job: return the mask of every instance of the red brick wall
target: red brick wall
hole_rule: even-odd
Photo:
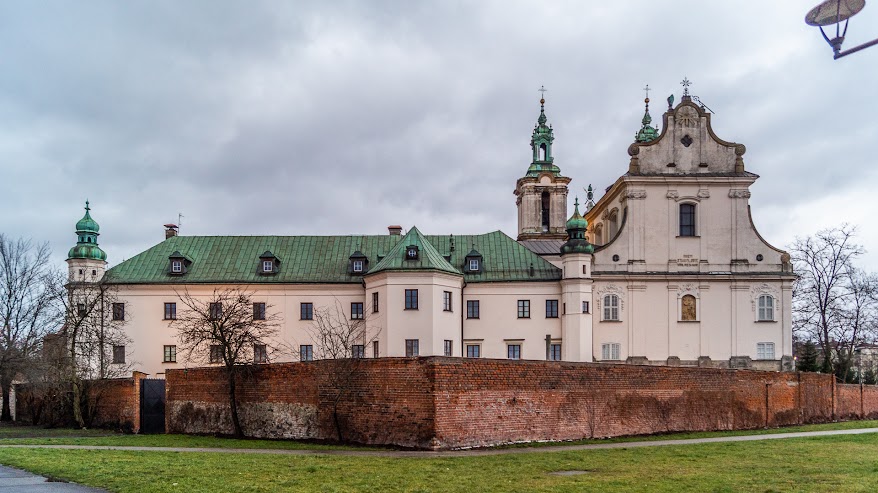
[[[878,388],[865,388],[861,402],[859,385],[834,385],[830,375],[691,368],[429,357],[425,358],[389,358],[362,360],[350,378],[340,380],[331,376],[351,369],[344,362],[328,361],[266,365],[238,381],[245,432],[251,436],[337,439],[333,407],[339,391],[338,420],[343,440],[371,444],[388,444],[424,448],[453,448],[537,440],[560,440],[679,431],[744,429],[859,418],[862,406],[866,416],[878,416]],[[168,371],[168,431],[190,433],[227,433],[231,431],[226,399],[226,385],[219,368]]]

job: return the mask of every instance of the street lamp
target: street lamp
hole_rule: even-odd
[[[878,38],[841,52],[841,48],[847,30],[849,18],[861,11],[865,5],[865,0],[826,0],[809,11],[805,18],[806,24],[819,27],[822,35],[833,50],[835,59],[851,54],[874,45],[878,44]],[[835,37],[831,39],[827,36],[823,28],[834,24],[836,28]],[[844,21],[844,28],[840,26]]]

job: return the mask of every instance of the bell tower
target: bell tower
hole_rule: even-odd
[[[76,223],[77,244],[69,250],[67,261],[68,265],[68,279],[72,282],[97,282],[102,279],[107,266],[106,253],[98,246],[99,226],[90,216],[89,202],[86,200],[84,217]]]
[[[524,177],[517,179],[515,192],[518,215],[518,240],[547,239],[566,239],[565,227],[568,186],[570,178],[562,176],[559,168],[555,165],[552,147],[554,139],[552,126],[546,124],[547,120],[544,109],[545,99],[540,98],[540,113],[531,138],[532,161]],[[539,90],[544,93],[545,88]]]

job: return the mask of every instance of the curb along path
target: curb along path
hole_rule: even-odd
[[[563,452],[587,450],[616,449],[704,444],[708,443],[741,442],[843,435],[853,435],[878,433],[878,428],[856,429],[750,435],[690,439],[619,442],[600,444],[566,445],[496,449],[482,449],[443,451],[380,451],[358,450],[295,450],[273,449],[221,448],[194,448],[131,446],[48,445],[0,445],[0,449],[7,448],[81,450],[97,450],[158,452],[249,454],[278,455],[322,455],[395,458],[444,458]]]

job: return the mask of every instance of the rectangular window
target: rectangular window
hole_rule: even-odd
[[[357,273],[361,273],[363,270],[363,265],[364,265],[362,260],[355,260],[354,259],[352,268],[353,272]]]
[[[610,294],[603,297],[603,319],[609,321],[619,321],[619,299],[617,295],[613,294]]]
[[[507,355],[508,359],[521,359],[521,344],[508,344],[507,347]]]
[[[556,344],[550,344],[550,361],[561,361],[561,344],[554,343]]]
[[[377,292],[373,292],[372,295],[372,303],[373,313],[375,313],[379,312],[379,293]]]
[[[444,356],[449,357],[453,356],[453,341],[451,340],[444,340]]]
[[[253,349],[254,347],[254,363],[265,363],[268,361],[267,350],[267,346],[263,344],[254,344]]]
[[[222,362],[223,358],[223,350],[221,345],[211,345],[209,349],[209,363],[218,363]]]
[[[300,345],[300,361],[313,361],[313,345]]]
[[[546,318],[558,318],[558,300],[546,300]]]
[[[758,321],[774,321],[774,298],[769,295],[761,295],[758,300]]]
[[[469,262],[469,270],[475,272],[479,270],[479,260],[477,259],[470,259]]]
[[[269,273],[273,271],[273,261],[271,260],[264,260],[263,263],[263,272]]]
[[[757,343],[757,360],[775,360],[775,347],[774,343],[768,342],[763,343]]]
[[[363,306],[363,302],[351,302],[351,320],[359,320],[364,318]]]
[[[602,360],[620,360],[620,343],[606,343],[602,345]]]
[[[173,303],[164,303],[164,320],[176,320],[176,303],[172,302]]]
[[[85,317],[87,313],[85,305],[86,304],[80,303],[78,304],[77,305],[77,310],[78,316],[79,318],[83,318]]]
[[[695,225],[695,210],[696,206],[693,204],[680,204],[679,210],[680,214],[680,236],[696,236]]]
[[[125,308],[124,303],[112,303],[112,320],[117,321],[125,321]]]
[[[446,311],[452,311],[452,293],[448,291],[444,291],[443,294],[443,310]]]
[[[466,344],[466,353],[468,358],[480,358],[480,350],[481,346],[477,344]]]
[[[406,353],[406,357],[415,357],[419,355],[419,339],[405,339]]]
[[[352,345],[352,358],[360,359],[365,357],[365,346],[363,345]]]
[[[253,303],[253,320],[266,320],[266,303]]]
[[[518,315],[517,313],[518,318],[530,318],[530,300],[518,300]]]
[[[173,260],[171,266],[172,264],[172,273],[181,273],[182,271],[182,261],[177,260]]]
[[[112,362],[114,364],[124,364],[125,360],[126,346],[122,345],[113,345]]]
[[[582,313],[590,313],[590,310],[589,301],[583,301],[582,304]]]
[[[379,340],[378,342],[377,340],[372,342],[373,359],[374,358],[378,358],[379,356]]]
[[[222,316],[222,304],[217,302],[209,304],[209,316],[210,320],[219,320]]]
[[[300,303],[300,320],[313,320],[313,303]]]
[[[479,313],[480,309],[479,300],[467,300],[467,319],[479,319]]]
[[[405,309],[418,309],[418,289],[405,289]]]
[[[165,345],[163,355],[163,363],[176,363],[176,354],[177,350],[176,345]]]

